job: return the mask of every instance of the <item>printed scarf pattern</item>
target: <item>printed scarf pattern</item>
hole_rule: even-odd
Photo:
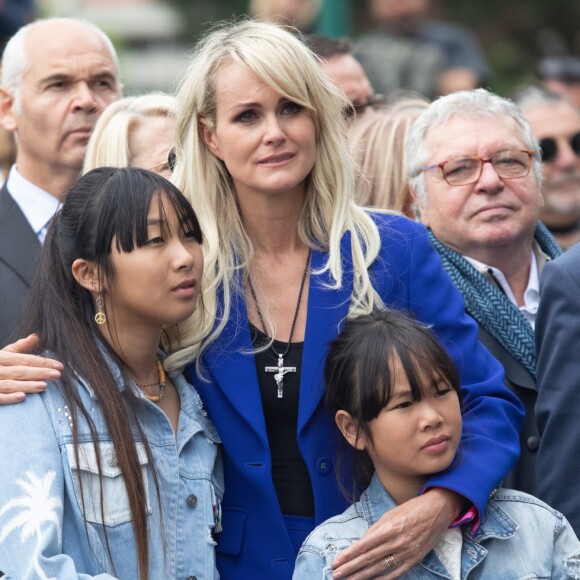
[[[442,263],[453,283],[463,296],[466,310],[482,327],[495,337],[511,356],[522,364],[535,380],[537,361],[534,332],[532,327],[516,305],[511,302],[498,288],[493,285],[462,256],[441,243],[429,229],[430,241],[441,257]],[[534,236],[542,251],[552,259],[558,257],[562,252],[555,240],[543,224],[538,222]]]

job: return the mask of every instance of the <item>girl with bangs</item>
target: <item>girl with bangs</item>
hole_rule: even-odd
[[[318,524],[348,507],[336,484],[333,439],[337,426],[322,404],[324,361],[329,343],[345,320],[383,306],[409,310],[420,320],[432,326],[458,366],[466,407],[465,421],[470,442],[461,464],[429,480],[429,491],[387,513],[378,528],[336,559],[335,577],[369,578],[386,572],[385,556],[393,554],[399,566],[389,571],[393,577],[406,573],[433,545],[450,524],[470,506],[482,512],[488,495],[516,460],[522,411],[518,400],[504,388],[502,368],[478,343],[476,325],[465,315],[463,301],[444,272],[422,226],[390,212],[359,208],[353,200],[353,170],[342,112],[345,97],[322,72],[316,59],[298,36],[273,24],[246,21],[213,29],[196,48],[177,95],[176,161],[172,181],[188,196],[204,227],[204,261],[208,282],[203,291],[203,306],[181,325],[179,337],[172,343],[164,366],[171,371],[184,369],[199,393],[223,440],[226,489],[223,505],[223,530],[217,539],[217,565],[222,578],[292,578],[297,552],[308,533]],[[31,339],[0,353],[0,378],[17,375],[29,383],[8,380],[4,392],[34,392],[57,363],[23,355]],[[416,522],[405,534],[398,533],[406,521]]]
[[[461,463],[462,418],[459,376],[450,357],[428,329],[400,313],[378,310],[348,321],[340,335],[331,342],[325,366],[325,404],[340,430],[338,478],[352,478],[352,488],[344,492],[355,503],[342,514],[331,518],[317,527],[304,542],[297,559],[293,580],[333,579],[332,564],[339,553],[353,545],[387,512],[417,496],[433,474],[450,470]],[[449,528],[425,557],[404,576],[418,580],[440,578],[462,580],[466,578],[576,578],[580,561],[580,542],[564,516],[536,498],[523,492],[500,488],[491,494],[479,528],[470,523]],[[397,567],[398,562],[393,554],[384,558],[388,569]]]
[[[168,348],[179,340],[178,324],[193,313],[203,280],[202,233],[195,213],[180,191],[164,178],[146,170],[102,168],[88,172],[71,189],[51,225],[41,254],[40,263],[20,332],[39,334],[38,351],[67,362],[60,378],[50,382],[41,397],[28,397],[21,406],[0,408],[0,427],[2,475],[0,482],[0,569],[13,578],[118,578],[126,580],[182,577],[216,578],[214,533],[220,531],[220,502],[224,492],[219,438],[194,389],[180,373],[165,373],[161,338]]]

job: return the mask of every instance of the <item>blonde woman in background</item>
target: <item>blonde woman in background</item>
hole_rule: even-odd
[[[409,192],[405,158],[405,145],[410,126],[418,116],[428,105],[428,101],[419,96],[404,96],[395,100],[385,107],[377,109],[369,114],[356,119],[349,129],[349,142],[357,167],[355,175],[355,199],[360,205],[377,208],[395,210],[415,219]]]
[[[88,144],[83,171],[85,173],[97,167],[138,167],[154,171],[167,178],[171,176],[173,153],[169,155],[175,143],[175,125],[176,103],[175,97],[161,93],[152,93],[146,95],[123,98],[107,107],[96,124]]]

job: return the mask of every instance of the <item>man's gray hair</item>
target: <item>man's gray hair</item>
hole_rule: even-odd
[[[438,126],[443,125],[452,119],[461,118],[468,122],[474,119],[497,117],[506,117],[514,120],[521,130],[525,147],[534,151],[533,158],[533,171],[539,188],[541,184],[542,174],[540,150],[529,123],[520,109],[513,101],[500,97],[485,89],[481,88],[472,90],[459,91],[439,98],[432,102],[428,108],[420,114],[411,127],[406,146],[407,172],[410,186],[421,203],[426,206],[428,202],[425,185],[425,177],[423,169],[427,163],[429,153],[425,145],[425,139],[428,131]]]
[[[118,57],[112,41],[99,27],[87,20],[76,18],[48,18],[36,20],[22,27],[12,36],[6,45],[2,57],[2,66],[1,85],[10,90],[14,100],[14,107],[17,113],[21,111],[21,97],[20,90],[22,79],[28,63],[25,47],[27,37],[32,30],[48,22],[68,21],[82,24],[94,31],[104,44],[108,50],[116,69],[117,79],[120,87],[120,67]]]

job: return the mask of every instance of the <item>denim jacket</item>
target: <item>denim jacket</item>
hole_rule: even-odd
[[[95,452],[88,426],[82,417],[73,419],[56,382],[50,383],[42,396],[30,395],[19,405],[0,407],[0,569],[7,578],[17,580],[55,578],[59,580],[86,578],[137,580],[138,576],[137,554],[127,494],[110,438],[102,417],[98,401],[90,385],[78,377],[78,392],[95,425],[98,437],[104,484],[99,483]],[[223,491],[223,472],[220,440],[213,424],[206,415],[197,391],[180,375],[171,378],[179,394],[181,406],[176,434],[163,411],[135,388],[144,403],[137,413],[150,448],[158,480],[161,509],[158,502],[152,471],[148,465],[143,443],[136,438],[138,455],[145,481],[149,536],[149,579],[211,579],[219,577],[215,564],[215,544],[212,533],[219,532]],[[72,420],[78,420],[79,460],[77,465],[73,449]],[[85,524],[83,517],[79,481],[83,481]],[[103,529],[104,524],[114,566],[110,561]],[[104,498],[104,522],[101,518],[100,493]],[[108,362],[121,383],[118,369]]]
[[[496,580],[580,578],[580,542],[564,516],[536,498],[522,492],[501,488],[492,494],[480,526],[474,538],[470,533],[471,525],[465,525],[462,530],[462,543],[460,573],[461,579],[470,578],[492,579]],[[332,518],[317,527],[305,541],[299,553],[293,578],[295,580],[332,579],[331,564],[337,554],[361,538],[369,527],[377,521],[386,511],[393,509],[396,505],[375,474],[368,488],[361,496],[360,501],[350,507],[341,515]],[[452,578],[432,549],[425,558],[402,577],[412,579]]]

